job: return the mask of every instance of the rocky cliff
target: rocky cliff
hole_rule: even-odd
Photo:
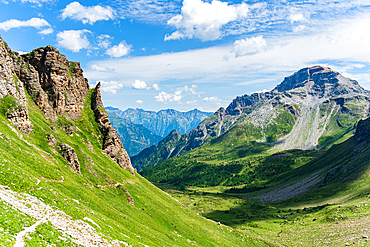
[[[124,169],[129,169],[134,176],[134,170],[131,164],[130,159],[126,151],[123,146],[121,141],[117,134],[117,132],[112,126],[108,118],[108,114],[104,107],[101,98],[100,88],[101,84],[100,81],[96,86],[91,99],[91,107],[94,112],[96,121],[98,124],[99,128],[103,135],[103,145],[102,149],[121,167]]]
[[[59,126],[66,131],[67,135],[73,135],[73,128],[70,126],[65,126],[57,120],[61,118],[71,121],[78,120],[84,107],[90,88],[87,79],[83,77],[83,72],[79,63],[70,61],[56,49],[50,46],[38,48],[27,54],[21,56],[17,53],[12,51],[4,41],[0,38],[0,99],[3,105],[1,114],[4,114],[14,126],[25,133],[30,133],[32,130],[32,124],[30,120],[27,105],[27,92],[43,113],[47,120],[51,121],[51,125]],[[103,141],[102,150],[108,154],[121,168],[128,169],[134,174],[134,170],[126,151],[123,146],[116,132],[112,127],[109,121],[108,116],[101,101],[99,84],[94,91],[91,100],[91,107],[94,111],[96,119],[103,137]],[[78,163],[78,158],[75,152],[72,157],[65,157],[69,163],[72,158]],[[79,168],[73,168],[79,173]]]
[[[13,123],[15,127],[22,131],[27,133],[27,132],[31,131],[32,125],[29,119],[27,108],[26,96],[23,81],[19,79],[16,73],[17,67],[13,61],[18,59],[21,60],[20,56],[12,51],[4,41],[0,37],[0,97],[2,102],[6,103],[6,107],[9,109],[4,109],[3,114]]]

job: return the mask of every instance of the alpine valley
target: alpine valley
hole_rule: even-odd
[[[102,102],[99,83],[91,89],[78,62],[71,62],[54,47],[42,47],[23,55],[13,52],[4,41],[0,40],[0,245],[7,246],[311,246],[321,245],[336,246],[344,245],[369,246],[370,210],[370,121],[369,116],[370,94],[356,82],[327,67],[317,66],[302,69],[288,77],[271,91],[237,97],[226,109],[222,108],[212,115],[193,110],[188,117],[201,122],[196,126],[159,123],[152,128],[145,125],[144,117],[132,117],[130,121],[124,119],[119,110],[108,108],[109,115]],[[167,133],[163,140],[130,158],[122,143],[155,143]],[[119,135],[113,126],[124,129],[131,135]]]

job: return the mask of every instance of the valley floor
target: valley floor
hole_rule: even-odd
[[[182,191],[168,184],[155,184],[178,200],[187,207],[200,214],[221,224],[229,226],[244,234],[272,241],[281,246],[370,246],[370,194],[365,196],[355,196],[346,202],[340,202],[335,199],[331,198],[310,203],[305,202],[299,203],[288,203],[284,202],[264,203],[254,199],[248,198],[246,194],[232,194],[223,192],[228,187],[209,187],[205,188],[195,187],[189,187]],[[370,181],[364,177],[357,182],[357,188]]]

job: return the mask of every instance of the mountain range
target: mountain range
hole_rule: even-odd
[[[316,66],[305,68],[285,78],[282,83],[269,92],[258,93],[236,97],[226,109],[221,108],[213,115],[204,120],[188,134],[181,134],[172,132],[158,144],[144,150],[136,156],[131,157],[133,165],[139,169],[156,165],[157,163],[169,158],[178,156],[196,148],[200,147],[199,152],[204,156],[209,155],[214,157],[218,152],[219,156],[224,152],[237,152],[238,154],[234,159],[240,159],[252,153],[266,152],[270,154],[284,150],[295,149],[309,150],[314,149],[326,149],[335,143],[338,143],[347,139],[354,134],[357,122],[361,119],[369,116],[370,92],[364,89],[355,81],[344,77],[339,73],[326,67]]]
[[[172,130],[176,129],[180,133],[184,134],[187,133],[193,129],[204,119],[213,114],[214,113],[199,111],[198,109],[194,109],[186,112],[182,112],[172,109],[161,110],[157,112],[153,111],[146,111],[142,109],[137,109],[129,108],[124,111],[117,108],[109,106],[105,108],[109,113],[116,113],[120,117],[135,124],[140,124],[155,134],[159,136],[164,137],[168,135]]]
[[[120,117],[114,112],[108,110],[108,117],[113,126],[117,131],[117,133],[121,140],[130,157],[136,155],[144,149],[148,147],[156,144],[164,138],[153,133],[147,128],[140,124],[135,124],[125,119]]]

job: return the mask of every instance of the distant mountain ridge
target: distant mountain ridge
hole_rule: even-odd
[[[114,107],[109,106],[104,108],[111,113],[116,113],[120,117],[125,119],[135,124],[140,124],[151,131],[155,134],[159,136],[164,137],[168,135],[172,130],[176,129],[179,133],[184,134],[190,131],[196,127],[202,120],[208,117],[214,113],[207,112],[203,112],[196,109],[186,112],[181,112],[173,109],[161,110],[157,112],[153,111],[147,111],[142,109],[138,109],[129,108],[124,111]]]
[[[231,102],[227,109],[221,108],[213,115],[204,120],[194,129],[190,133],[180,136],[175,133],[177,142],[166,143],[163,141],[156,145],[131,158],[134,167],[145,167],[152,166],[164,159],[179,156],[212,140],[211,145],[215,144],[226,150],[241,148],[258,143],[265,145],[265,149],[270,150],[271,153],[289,149],[314,149],[329,148],[333,143],[347,139],[352,136],[358,120],[369,116],[370,93],[359,85],[356,81],[344,77],[339,73],[323,66],[314,66],[309,68],[304,68],[285,78],[282,83],[269,92],[257,93],[250,95],[239,96]]]
[[[110,121],[112,125],[117,131],[117,133],[121,140],[127,152],[130,157],[137,154],[144,149],[152,145],[156,144],[163,139],[163,138],[153,133],[142,125],[140,124],[135,124],[125,119],[120,117],[114,112],[108,112],[108,116]]]

